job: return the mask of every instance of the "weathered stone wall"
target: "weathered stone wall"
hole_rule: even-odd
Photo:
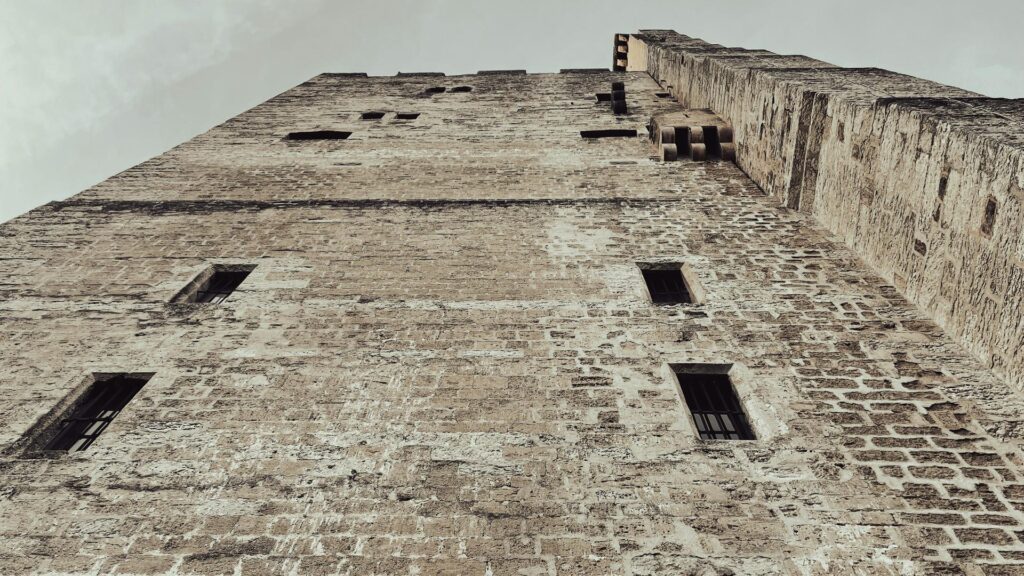
[[[733,164],[656,161],[643,131],[648,117],[677,107],[645,73],[373,78],[324,74],[68,201],[54,203],[0,226],[0,574],[398,574],[443,575],[754,574],[1015,574],[1024,566],[1024,486],[1020,448],[1024,402],[805,214],[781,208]],[[90,450],[43,459],[19,452],[19,441],[38,419],[91,372],[155,372],[154,377]],[[698,441],[667,364],[675,362],[735,363],[734,380],[759,437],[750,443]],[[647,301],[636,261],[686,261],[704,286],[705,304],[655,307]],[[168,301],[210,263],[258,264],[238,292],[220,306],[168,305]],[[631,114],[617,117],[593,98],[614,79],[625,81]],[[345,142],[288,142],[288,131],[315,128],[353,131]],[[584,141],[579,129],[635,127],[638,138]],[[421,112],[414,121],[357,119],[370,110]],[[434,86],[472,85],[473,92],[422,95]]]
[[[879,69],[846,69],[804,57],[713,45],[669,31],[646,31],[629,39],[629,69],[647,71],[672,89],[674,95],[686,106],[711,108],[734,124],[739,166],[760,186],[787,206],[808,213],[858,252],[868,263],[1000,375],[1019,388],[1024,386],[1024,162],[1024,100],[1001,100]],[[995,205],[990,231],[985,223],[989,202]]]

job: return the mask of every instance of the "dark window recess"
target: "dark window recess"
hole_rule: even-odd
[[[671,94],[667,92],[657,92],[656,94],[655,92],[655,96],[659,98],[671,98]]]
[[[384,112],[372,111],[374,112],[365,112],[361,114],[361,120],[378,120],[383,118],[385,114]]]
[[[83,451],[88,448],[147,382],[150,377],[130,374],[122,374],[94,382],[70,410],[68,416],[57,422],[56,436],[45,446],[44,450],[57,450],[71,452]]]
[[[396,113],[396,119],[403,120],[412,120],[417,119],[420,115],[420,113]]]
[[[458,86],[451,88],[450,92],[457,93],[462,93],[471,92],[473,88],[470,86]]]
[[[701,369],[687,371],[677,368],[676,373],[685,401],[691,413],[700,438],[704,440],[753,440],[755,437],[728,375],[725,371]]]
[[[653,303],[662,304],[692,303],[692,298],[684,280],[680,269],[641,269],[642,273]]]
[[[233,293],[249,274],[252,270],[216,270],[208,280],[199,286],[192,301],[198,303],[212,303],[217,304],[223,302],[232,293]]]
[[[444,93],[447,89],[444,87],[430,87],[425,90],[425,93],[430,94]]]
[[[345,131],[322,130],[318,131],[310,131],[292,132],[287,135],[286,139],[293,140],[343,140],[348,138],[353,133]]]
[[[702,126],[703,140],[706,150],[708,156],[714,158],[721,158],[722,152],[719,133],[718,126]]]
[[[634,129],[605,129],[603,130],[588,130],[580,131],[581,137],[590,139],[616,137],[636,137],[638,132]]]
[[[608,93],[596,93],[596,97],[598,102],[607,102],[611,101],[611,94],[610,92]]]
[[[990,197],[987,201],[985,209],[984,218],[981,228],[981,232],[986,235],[991,235],[993,231],[997,212],[997,204],[995,199]]]

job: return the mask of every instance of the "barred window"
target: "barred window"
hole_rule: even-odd
[[[224,302],[242,283],[256,266],[253,265],[216,265],[202,273],[173,298],[172,302],[203,303],[218,304]]]
[[[95,441],[147,382],[150,376],[131,374],[118,374],[101,380],[97,379],[71,408],[66,417],[62,418],[56,423],[55,435],[43,449],[73,452],[83,451],[92,445]]]
[[[708,440],[754,440],[755,436],[728,374],[727,369],[717,365],[690,365],[683,368],[676,368],[675,372],[685,401],[701,439]]]

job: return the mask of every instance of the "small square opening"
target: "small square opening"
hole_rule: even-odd
[[[693,293],[684,275],[683,266],[677,263],[647,264],[642,263],[639,266],[652,303],[664,305],[679,304],[688,304],[697,303]]]

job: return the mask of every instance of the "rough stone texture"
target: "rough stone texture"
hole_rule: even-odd
[[[645,72],[372,77],[324,74],[67,201],[54,203],[0,226],[0,360],[0,574],[344,574],[348,575],[1015,574],[1024,569],[1024,484],[1020,443],[1024,401],[808,215],[779,206],[732,163],[660,162],[644,131],[648,118],[679,108]],[[155,372],[154,377],[90,450],[44,458],[19,452],[19,442],[36,421],[92,372]],[[668,365],[672,362],[735,363],[732,376],[759,437],[755,442],[698,441]],[[702,283],[704,304],[651,306],[636,262],[687,262]],[[219,307],[167,303],[209,263],[258,264],[237,293]],[[630,114],[618,117],[593,98],[614,80],[625,81]],[[353,131],[345,141],[285,141],[283,135],[308,128]],[[580,129],[636,128],[638,137],[583,141]],[[416,120],[359,121],[364,111],[420,112]],[[425,88],[470,85],[473,92],[426,95]]]
[[[734,124],[739,166],[764,190],[789,207],[811,214],[827,229],[851,246],[875,269],[997,373],[1019,388],[1024,387],[1024,184],[1024,100],[1001,100],[879,69],[846,69],[800,56],[782,56],[764,51],[722,47],[669,31],[646,31],[628,38],[629,69],[646,71],[671,89],[684,106],[711,108]],[[988,203],[996,207],[991,229],[985,224]]]

